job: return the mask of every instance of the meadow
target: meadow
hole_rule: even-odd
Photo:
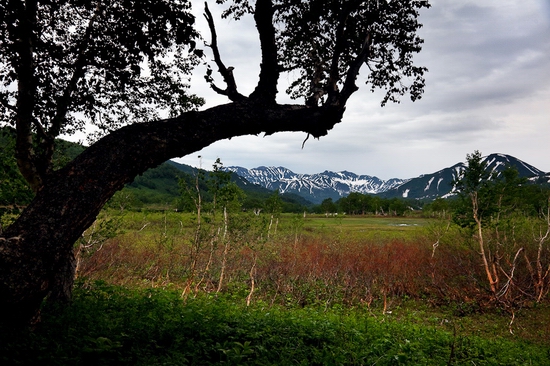
[[[324,216],[288,214],[216,214],[200,217],[191,213],[105,210],[74,249],[78,259],[77,277],[73,302],[66,308],[45,304],[41,323],[31,332],[2,334],[1,364],[104,365],[124,364],[141,365],[209,365],[214,364],[293,365],[550,365],[550,309],[547,296],[541,301],[519,299],[517,290],[507,301],[496,301],[491,296],[475,246],[460,230],[444,221],[415,217]]]

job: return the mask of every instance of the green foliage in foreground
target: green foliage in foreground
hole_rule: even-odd
[[[9,205],[23,205],[27,204],[31,201],[33,194],[18,169],[16,160],[14,155],[15,141],[15,130],[7,127],[2,127],[0,130],[0,217],[5,210],[2,206]]]
[[[30,203],[34,195],[28,184],[20,173],[15,156],[15,148],[16,132],[13,128],[4,126],[0,128],[0,217],[3,212],[11,212],[7,208],[2,206],[24,206]],[[55,140],[55,152],[53,158],[53,168],[57,170],[62,167],[81,153],[85,149],[82,145],[58,139]],[[16,208],[15,213],[20,212]]]
[[[1,332],[0,363],[12,365],[185,365],[236,364],[257,365],[438,365],[447,364],[490,365],[550,365],[550,355],[547,347],[502,340],[486,340],[475,337],[465,337],[404,321],[394,321],[387,317],[373,318],[363,311],[335,309],[326,311],[310,308],[290,310],[258,304],[248,307],[239,304],[240,300],[214,296],[190,298],[185,303],[177,293],[165,290],[130,290],[101,283],[85,286],[81,285],[76,288],[74,303],[65,310],[46,308],[43,312],[44,321],[33,332],[13,334],[5,331]]]

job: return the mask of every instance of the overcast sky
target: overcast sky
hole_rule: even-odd
[[[359,80],[363,86],[350,100],[342,122],[320,140],[309,139],[302,148],[305,133],[282,133],[266,137],[246,136],[218,142],[198,152],[175,161],[195,166],[199,164],[198,155],[203,168],[209,168],[218,156],[227,167],[235,165],[250,168],[261,166],[283,166],[297,173],[317,173],[326,170],[338,171],[347,170],[359,174],[373,175],[383,179],[396,178],[410,178],[433,172],[465,160],[465,155],[479,149],[483,155],[502,153],[512,155],[544,171],[550,171],[550,0],[455,0],[451,1],[432,1],[432,7],[422,12],[421,21],[424,25],[419,34],[426,40],[423,49],[416,57],[417,63],[430,69],[426,77],[427,85],[423,98],[415,103],[404,97],[401,103],[380,107],[381,95],[372,94],[364,84],[365,76]],[[217,18],[218,39],[224,64],[233,67],[240,93],[248,94],[253,90],[259,73],[259,43],[251,19],[237,22]],[[212,92],[204,82],[204,68],[199,68],[193,81],[191,91],[206,98],[206,108],[228,101]],[[279,87],[281,103],[290,101],[284,93],[288,80],[284,75]],[[197,2],[200,7],[195,10],[201,30],[206,27],[200,6],[201,2]],[[210,7],[216,18],[220,9],[211,1]],[[222,79],[215,75],[220,87]]]

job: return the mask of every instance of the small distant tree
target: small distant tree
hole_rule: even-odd
[[[209,173],[208,185],[211,193],[214,206],[221,208],[225,211],[232,212],[236,212],[240,211],[244,200],[246,199],[246,195],[242,189],[238,187],[236,183],[231,180],[232,173],[223,170],[223,164],[218,157],[213,166],[213,171]]]
[[[115,193],[111,199],[107,203],[106,207],[112,208],[120,211],[121,215],[127,208],[138,208],[144,205],[136,199],[133,193],[127,190],[122,190]]]
[[[245,193],[231,180],[231,173],[223,170],[223,164],[219,158],[214,163],[210,172],[206,172],[201,169],[197,170],[194,175],[185,175],[179,182],[181,189],[180,207],[196,214],[196,223],[194,235],[191,244],[191,262],[188,279],[183,294],[187,296],[194,282],[196,291],[200,285],[211,267],[217,247],[223,246],[220,274],[218,285],[219,292],[223,282],[231,240],[229,233],[231,222],[230,213],[240,212]],[[205,245],[209,245],[209,258],[204,269],[198,269],[198,259]],[[198,273],[202,274],[196,283]]]
[[[390,214],[397,216],[403,216],[409,209],[409,207],[406,202],[401,199],[397,198],[392,198],[388,203],[388,210]]]
[[[177,181],[180,189],[180,196],[177,202],[178,209],[190,212],[196,212],[200,203],[201,209],[203,204],[202,201],[207,189],[205,181],[205,171],[199,170],[192,174],[182,174],[182,177]]]
[[[471,154],[467,154],[466,158],[467,164],[465,168],[457,178],[453,182],[454,188],[459,194],[460,199],[463,204],[459,208],[458,215],[455,216],[457,221],[460,225],[475,228],[476,237],[479,247],[479,251],[492,294],[496,295],[498,282],[499,278],[495,268],[490,264],[489,255],[487,252],[483,234],[483,228],[485,220],[489,218],[492,212],[491,195],[493,194],[490,181],[491,173],[488,171],[486,162],[484,161],[480,152],[476,150]]]
[[[425,204],[422,208],[424,215],[430,217],[446,218],[449,214],[450,209],[450,205],[448,200],[440,197],[438,197],[430,203]]]
[[[339,200],[339,204],[343,211],[350,215],[360,214],[364,214],[365,208],[364,195],[360,193],[356,192],[351,192],[349,195]]]
[[[282,211],[283,206],[283,202],[280,196],[279,190],[277,189],[266,199],[265,204],[266,212],[270,214],[270,220],[267,234],[268,238],[270,237],[273,224],[275,219],[274,235],[276,234],[279,221],[279,217]]]
[[[273,215],[278,215],[281,213],[283,206],[283,202],[280,196],[279,190],[275,190],[266,200],[264,205],[266,209],[267,212]]]
[[[332,198],[325,198],[320,205],[319,209],[321,213],[323,213],[328,216],[330,214],[337,212],[337,205],[333,202]]]
[[[374,196],[371,201],[370,204],[370,210],[376,215],[383,215],[384,213],[384,208],[385,204],[383,199],[377,196]]]
[[[259,215],[264,209],[264,200],[258,197],[247,195],[247,196],[244,200],[242,206],[245,210],[253,212],[255,215]]]

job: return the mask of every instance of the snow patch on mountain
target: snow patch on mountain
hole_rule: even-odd
[[[431,177],[426,186],[424,190],[425,191],[429,190],[430,187],[435,177]]]
[[[262,166],[252,169],[235,166],[225,168],[225,170],[234,172],[252,183],[258,184],[268,189],[298,194],[314,203],[320,203],[327,198],[335,200],[348,195],[353,192],[365,194],[376,194],[386,197],[400,197],[412,199],[425,199],[430,200],[439,197],[447,197],[455,195],[453,181],[459,178],[466,167],[466,163],[461,162],[431,174],[425,174],[413,179],[403,179],[395,178],[387,180],[382,180],[374,176],[360,175],[347,171],[334,172],[329,171],[313,174],[297,174],[284,167],[270,167]],[[512,156],[503,154],[492,154],[482,158],[489,172],[493,172],[497,175],[508,166],[512,166],[516,168],[521,176],[550,182],[550,175]]]
[[[407,181],[395,178],[385,181],[373,176],[365,175],[358,175],[354,173],[346,171],[335,172],[329,171],[313,174],[297,174],[286,168],[282,167],[268,167],[262,166],[251,169],[235,166],[225,167],[225,170],[233,172],[253,183],[258,184],[266,188],[274,190],[278,189],[282,193],[289,192],[298,194],[306,198],[315,203],[320,203],[323,199],[330,198],[334,200],[344,197],[353,192],[358,192],[364,194],[375,194],[389,190]]]
[[[453,182],[461,177],[467,165],[463,162],[454,165],[431,174],[427,174],[411,179],[399,186],[382,193],[384,197],[401,197],[430,200],[439,197],[447,198],[456,194],[454,187]],[[482,158],[482,161],[486,166],[487,171],[497,176],[508,166],[515,167],[521,177],[540,179],[545,173],[538,169],[512,156],[503,154],[491,154]],[[437,178],[437,185],[432,184]]]

